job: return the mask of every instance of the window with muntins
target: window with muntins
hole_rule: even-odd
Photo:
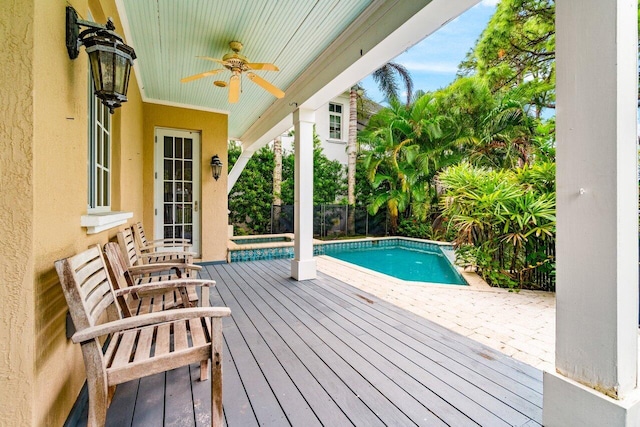
[[[341,124],[342,120],[342,105],[334,103],[329,103],[329,138],[332,139],[341,140],[341,130],[342,128]]]
[[[94,94],[94,87],[90,76],[89,101],[89,117],[88,176],[88,213],[106,212],[110,211],[111,203],[111,190],[110,186],[111,166],[111,118],[108,110]]]

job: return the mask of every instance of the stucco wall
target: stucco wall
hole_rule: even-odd
[[[40,0],[8,0],[0,10],[0,51],[3,57],[0,78],[0,144],[0,224],[5,233],[0,250],[0,382],[0,425],[51,426],[63,424],[71,409],[85,380],[84,366],[80,348],[65,337],[66,304],[53,264],[55,260],[75,254],[94,244],[103,244],[114,237],[117,228],[89,236],[79,222],[87,210],[88,59],[82,47],[78,60],[69,60],[65,46],[65,3]],[[210,176],[208,158],[217,153],[226,164],[227,116],[143,104],[136,79],[132,74],[128,94],[129,101],[112,116],[112,209],[134,212],[131,222],[151,217],[153,186],[144,186],[143,173],[152,181],[153,144],[144,125],[157,126],[196,129],[202,132],[203,253],[209,259],[224,259],[226,247],[226,174],[215,184]],[[73,0],[68,2],[85,19],[90,13],[96,22],[105,22],[105,17],[112,16],[118,33],[123,34],[114,0]],[[215,235],[224,236],[221,240],[210,238]]]
[[[154,133],[156,127],[160,127],[201,131],[201,217],[202,243],[202,261],[216,261],[226,259],[228,211],[227,194],[227,168],[228,164],[227,153],[227,116],[222,114],[180,108],[148,103],[144,103],[144,204],[144,219],[145,229],[153,230],[155,218],[153,207],[154,171]],[[211,177],[210,158],[217,153],[224,164],[222,175],[217,182]]]
[[[0,425],[31,425],[33,414],[31,403],[33,399],[34,332],[33,267],[34,262],[33,243],[33,123],[33,37],[34,25],[33,20],[34,2],[25,0],[9,0],[3,2],[0,12],[0,65],[0,103],[1,107],[0,122],[0,206],[0,228],[4,231],[0,249]]]
[[[96,243],[103,244],[115,235],[117,228],[89,236],[80,224],[81,215],[86,214],[87,206],[88,59],[83,47],[77,60],[70,60],[65,49],[65,3],[38,1],[34,13],[34,129],[33,138],[35,165],[33,177],[34,199],[33,207],[34,241],[34,307],[29,315],[35,323],[34,379],[32,400],[33,410],[32,425],[61,425],[66,418],[85,380],[84,365],[79,347],[65,337],[65,321],[67,307],[53,264],[56,259],[72,255]],[[134,211],[134,220],[142,219],[142,105],[134,77],[129,86],[129,101],[112,116],[112,210]],[[89,9],[95,21],[104,22],[106,16],[113,16],[118,32],[122,34],[113,0],[99,2],[92,0],[70,2],[82,18],[87,18]]]

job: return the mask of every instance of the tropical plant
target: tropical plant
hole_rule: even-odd
[[[442,216],[447,218],[448,226],[455,230],[461,262],[467,266],[472,265],[491,285],[513,287],[532,287],[531,276],[536,269],[543,269],[553,265],[552,247],[555,243],[555,191],[554,184],[555,166],[547,162],[510,170],[493,170],[475,167],[468,163],[461,163],[444,171],[439,178],[445,190],[445,196],[441,199]]]

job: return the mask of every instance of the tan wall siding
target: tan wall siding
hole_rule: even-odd
[[[33,24],[34,2],[26,0],[11,0],[3,2],[0,12],[0,65],[0,103],[2,110],[0,117],[0,201],[0,228],[4,231],[0,248],[0,380],[0,425],[31,425],[33,417],[32,402],[34,398],[34,366],[33,271],[34,264],[33,241],[33,97]]]
[[[144,194],[144,221],[146,229],[153,230],[154,218],[153,195],[154,183],[153,179],[154,167],[154,133],[156,127],[160,127],[201,131],[201,181],[202,187],[201,200],[202,260],[207,261],[216,261],[226,259],[228,211],[227,198],[227,132],[228,127],[226,115],[148,103],[145,103],[144,110],[145,169]],[[211,177],[210,159],[214,154],[218,154],[224,164],[223,174],[217,182]]]

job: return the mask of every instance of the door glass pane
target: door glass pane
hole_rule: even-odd
[[[191,202],[193,201],[192,192],[192,184],[190,183],[185,182],[184,184],[183,191],[183,201],[186,202]]]
[[[184,210],[184,219],[183,223],[186,224],[190,224],[193,222],[192,215],[192,210],[191,206],[187,205],[185,205]]]
[[[185,225],[184,228],[184,238],[189,239],[193,238],[192,237],[192,226],[190,225]]]
[[[191,138],[185,138],[184,141],[184,158],[187,159],[191,159],[193,158],[192,147],[192,142],[193,142]]]
[[[182,162],[181,160],[176,160],[175,163],[175,172],[174,179],[177,180],[181,180],[183,179]]]
[[[165,182],[164,185],[164,200],[165,202],[169,202],[173,201],[173,184],[170,182]]]
[[[182,202],[183,200],[184,193],[183,188],[183,184],[181,183],[176,183],[176,201],[178,202]]]
[[[185,161],[184,164],[184,180],[187,181],[192,181],[192,174],[193,162],[189,161]]]
[[[172,180],[173,178],[173,164],[172,160],[164,160],[164,180]]]
[[[172,224],[174,223],[173,218],[173,205],[171,204],[165,204],[164,207],[164,223],[167,224]]]
[[[175,141],[175,157],[176,159],[180,159],[183,158],[183,142],[182,138],[176,138]]]
[[[164,140],[164,157],[167,158],[172,158],[173,156],[173,138],[165,135]]]
[[[164,229],[164,238],[173,238],[173,227],[171,226],[165,226]]]

